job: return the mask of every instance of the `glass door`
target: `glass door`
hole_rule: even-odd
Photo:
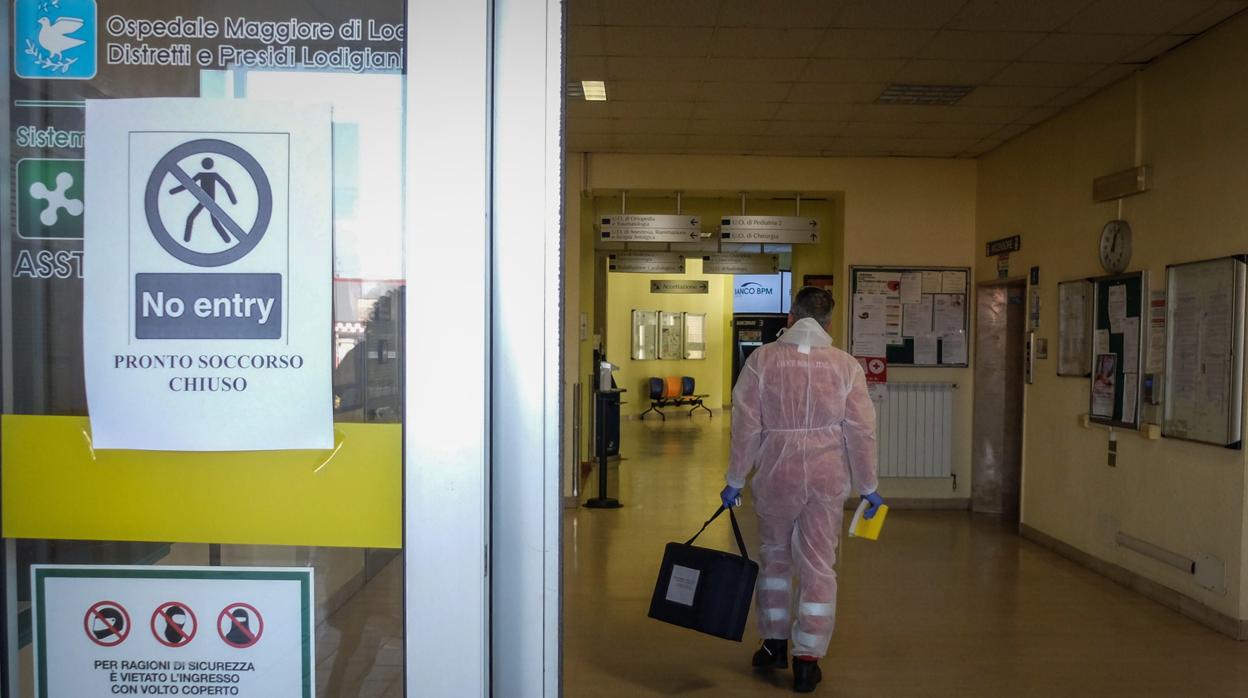
[[[0,423],[4,575],[4,690],[8,696],[185,695],[405,696],[405,585],[414,572],[404,555],[404,438],[409,300],[407,240],[408,10],[405,0],[354,2],[214,0],[18,0],[5,4],[7,123],[3,239],[0,243],[3,416]],[[420,332],[425,339],[441,318],[426,312]]]

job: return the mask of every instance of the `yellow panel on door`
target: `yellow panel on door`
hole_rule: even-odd
[[[195,452],[93,451],[87,417],[3,415],[0,425],[0,472],[3,488],[3,536],[11,538],[64,539],[277,545],[400,548],[402,539],[402,425],[335,423],[335,451]]]

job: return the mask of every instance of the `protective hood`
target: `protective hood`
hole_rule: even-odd
[[[808,353],[811,347],[832,347],[832,341],[830,337],[817,321],[811,318],[804,318],[797,321],[794,325],[783,332],[779,337],[777,341],[798,346],[799,352]]]

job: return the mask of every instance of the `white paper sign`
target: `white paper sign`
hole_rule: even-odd
[[[313,598],[313,580],[311,568],[262,568],[38,565],[31,567],[36,695],[51,698],[101,698],[119,695],[187,695],[294,696],[312,698],[315,684]]]
[[[674,565],[665,597],[668,601],[692,607],[696,593],[698,580],[701,571],[679,565]]]
[[[87,100],[86,213],[84,300],[84,362],[93,445],[102,449],[225,451],[332,448],[331,342],[331,129],[329,109],[243,101],[200,99]]]

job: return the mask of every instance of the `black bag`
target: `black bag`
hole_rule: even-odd
[[[654,619],[730,640],[741,641],[748,616],[758,572],[758,564],[749,559],[734,512],[729,508],[730,518],[740,555],[694,546],[693,542],[725,509],[722,505],[696,535],[683,544],[673,542],[667,544],[648,615]]]

